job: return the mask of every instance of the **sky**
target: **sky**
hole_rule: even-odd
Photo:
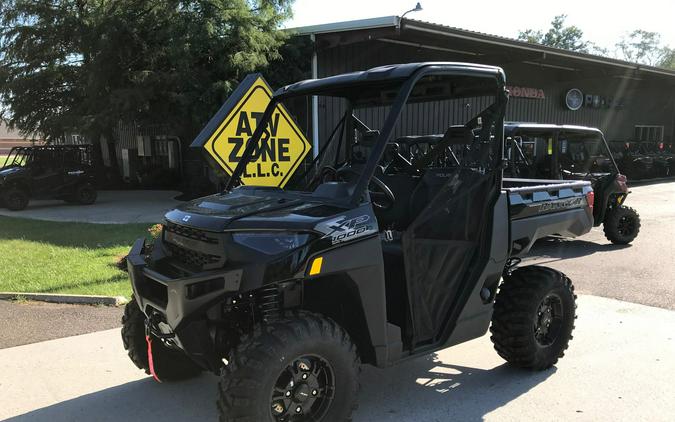
[[[585,39],[609,49],[610,55],[615,49],[615,44],[627,33],[635,29],[641,29],[660,33],[662,43],[675,49],[675,0],[642,0],[638,1],[576,0],[553,1],[539,0],[511,0],[507,1],[487,0],[478,1],[425,0],[420,1],[423,11],[409,13],[406,17],[497,35],[515,38],[520,30],[535,29],[547,30],[553,17],[560,14],[569,15],[565,24],[578,26],[583,32]],[[416,0],[295,0],[293,19],[285,24],[287,28],[325,23],[393,15],[400,15],[404,12],[415,7]]]

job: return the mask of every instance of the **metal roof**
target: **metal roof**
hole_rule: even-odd
[[[666,69],[585,53],[578,52],[517,40],[510,38],[463,29],[435,23],[395,16],[385,16],[376,18],[339,22],[293,28],[287,30],[297,35],[324,34],[348,31],[363,30],[390,27],[394,28],[400,27],[404,30],[409,30],[448,37],[475,41],[500,46],[530,51],[540,52],[545,54],[577,60],[641,71],[668,76],[675,77],[675,70]]]
[[[296,35],[306,35],[313,34],[330,33],[355,30],[371,29],[385,27],[394,27],[398,25],[400,18],[397,16],[383,16],[385,17],[380,17],[365,19],[330,23],[307,26],[290,28],[286,29],[288,31]]]

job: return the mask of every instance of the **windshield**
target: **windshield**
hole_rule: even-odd
[[[9,154],[4,162],[3,167],[20,167],[26,165],[30,161],[32,154],[32,150],[29,148],[13,148]]]
[[[560,167],[563,172],[567,171],[573,173],[602,173],[607,172],[614,173],[618,173],[618,169],[612,158],[612,155],[608,146],[602,135],[596,132],[561,132],[558,141],[560,151],[559,162]]]
[[[266,124],[259,135],[261,140],[256,146],[250,146],[241,156],[229,187],[240,185],[269,186],[254,177],[273,173],[266,170],[264,160],[271,162],[270,145],[282,141],[274,137],[277,118],[276,105],[281,104],[308,139],[316,138],[319,142],[311,142],[311,150],[284,183],[276,187],[284,192],[348,200],[357,192],[361,177],[373,168],[375,172],[422,172],[426,168],[443,165],[458,166],[470,166],[483,169],[490,166],[488,160],[499,161],[501,152],[480,145],[479,138],[490,143],[494,138],[494,121],[502,116],[495,106],[498,84],[494,77],[430,75],[420,79],[409,92],[406,86],[407,79],[342,87],[333,91],[324,89],[321,96],[299,95],[285,98],[270,105],[263,117],[255,122]],[[311,126],[312,101],[316,101],[319,126],[313,131]],[[293,159],[286,148],[284,158]],[[480,132],[485,125],[490,130]],[[383,134],[389,138],[385,145]],[[476,145],[470,146],[475,137]],[[408,100],[403,102],[407,92]]]

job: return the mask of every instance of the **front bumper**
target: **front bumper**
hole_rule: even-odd
[[[153,323],[151,330],[155,331],[158,335],[175,333],[179,336],[177,343],[182,349],[180,331],[200,317],[210,305],[226,294],[239,291],[241,283],[243,270],[239,269],[223,271],[208,271],[185,277],[171,278],[151,268],[146,260],[146,245],[144,237],[135,241],[127,257],[127,266],[133,291],[137,302],[144,313]],[[152,252],[152,260],[156,262],[167,257],[166,253],[161,246],[161,242],[157,242]]]

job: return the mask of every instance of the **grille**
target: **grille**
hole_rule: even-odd
[[[225,263],[224,251],[216,234],[184,226],[169,222],[164,225],[164,230],[172,236],[173,240],[169,239],[165,244],[176,263],[179,263],[193,270],[198,270],[215,269],[220,267]],[[184,242],[179,240],[184,238]]]
[[[188,227],[179,225],[172,223],[168,222],[164,225],[164,229],[177,235],[200,241],[205,243],[212,244],[218,244],[218,238],[211,236],[206,232]]]
[[[170,243],[165,244],[175,259],[183,264],[193,268],[204,269],[211,269],[219,267],[223,263],[224,258],[220,256],[201,252],[184,248]]]

